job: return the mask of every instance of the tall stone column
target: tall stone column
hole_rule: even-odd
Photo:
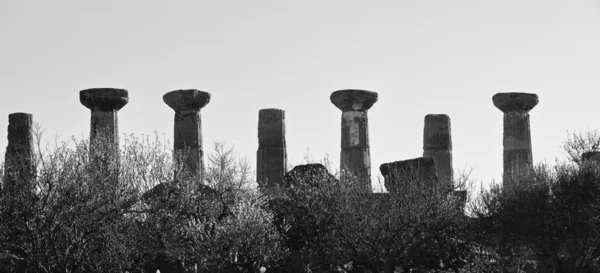
[[[361,182],[367,191],[371,192],[371,167],[367,112],[377,100],[378,96],[376,92],[361,90],[341,90],[333,92],[330,97],[331,102],[342,111],[341,134],[341,146],[340,167],[343,177],[350,175],[358,178]]]
[[[202,138],[201,115],[200,110],[208,104],[211,97],[210,93],[188,88],[187,90],[177,90],[166,93],[163,97],[164,102],[175,111],[174,120],[174,157],[176,166],[175,177],[181,174],[199,176],[201,185],[204,173],[203,160],[203,143]]]
[[[13,113],[8,116],[9,120],[8,131],[8,144],[5,155],[5,163],[3,192],[17,193],[22,192],[33,192],[35,188],[34,182],[36,171],[34,146],[33,125],[33,118],[31,114],[25,113]]]
[[[423,157],[433,159],[435,163],[435,167],[437,175],[441,183],[441,187],[448,189],[452,189],[454,185],[453,182],[452,146],[451,133],[451,126],[449,116],[444,114],[429,114],[425,116],[424,123],[423,148]]]
[[[257,182],[261,188],[266,189],[274,188],[278,186],[282,186],[282,180],[287,171],[287,157],[285,131],[285,111],[278,109],[261,109],[259,112],[258,135],[259,146],[257,152]]]
[[[129,99],[127,90],[111,88],[94,88],[80,91],[80,103],[91,110],[90,135],[91,154],[96,154],[98,151],[93,150],[100,148],[97,144],[104,142],[108,145],[113,145],[113,147],[118,148],[119,139],[118,122],[118,111],[128,103]]]
[[[492,99],[495,106],[504,113],[504,121],[503,144],[504,150],[503,155],[504,181],[510,181],[518,175],[530,172],[533,168],[532,152],[529,111],[535,107],[539,103],[537,94],[523,93],[499,93],[494,95]]]

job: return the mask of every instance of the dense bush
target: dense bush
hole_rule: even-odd
[[[539,166],[530,174],[515,178],[515,188],[503,188],[500,184],[482,191],[466,217],[461,199],[455,197],[453,189],[442,191],[421,188],[423,184],[412,180],[401,185],[397,193],[368,193],[353,177],[310,172],[285,178],[286,186],[269,195],[262,194],[256,187],[250,165],[221,143],[215,143],[207,158],[203,179],[188,173],[173,171],[182,169],[173,164],[172,149],[157,139],[125,137],[119,150],[102,140],[95,143],[73,140],[44,150],[38,141],[35,160],[38,169],[33,180],[13,176],[8,170],[0,177],[3,187],[0,196],[0,272],[154,272],[158,269],[164,272],[415,272],[600,272],[600,165],[592,161],[578,164],[560,163],[553,167]],[[594,148],[580,141],[571,146],[574,155]],[[457,180],[457,187],[464,188],[467,178]]]
[[[513,189],[494,186],[491,191],[482,193],[479,205],[476,211],[479,221],[480,242],[488,247],[487,250],[495,253],[497,262],[522,268],[527,266],[537,268],[539,272],[598,272],[600,264],[600,166],[596,163],[586,163],[579,167],[566,164],[560,164],[553,168],[541,165],[531,175],[519,177],[519,187]]]
[[[279,235],[272,224],[272,213],[264,208],[266,200],[254,190],[245,187],[249,173],[239,169],[240,164],[232,161],[232,154],[223,150],[222,144],[209,159],[204,183],[196,183],[198,178],[182,174],[174,179],[171,151],[157,140],[131,138],[126,138],[119,153],[105,141],[93,142],[91,150],[88,142],[74,140],[43,151],[38,144],[36,159],[38,170],[32,191],[3,190],[0,199],[0,248],[3,252],[2,261],[12,263],[9,270],[20,272],[155,272],[157,268],[178,267],[206,272],[257,272],[263,266],[268,266],[282,256],[284,251],[279,245]],[[9,185],[11,181],[2,181],[2,185]]]
[[[428,194],[409,188],[419,184],[413,183],[403,189],[403,194],[372,193],[365,192],[360,183],[352,179],[342,181],[321,176],[316,179],[327,179],[327,183],[314,183],[314,178],[303,184],[295,185],[285,191],[282,197],[272,201],[272,207],[276,211],[278,227],[287,238],[287,244],[292,254],[282,272],[305,272],[319,270],[335,270],[347,272],[393,272],[398,269],[408,273],[418,269],[437,270],[457,270],[463,267],[470,251],[468,233],[468,219],[464,217],[462,207],[451,191]]]

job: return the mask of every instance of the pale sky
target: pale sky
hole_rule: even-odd
[[[32,113],[36,122],[42,124],[50,141],[56,132],[64,139],[89,135],[90,111],[78,102],[79,90],[97,87],[123,88],[129,90],[130,102],[119,113],[120,133],[137,135],[158,133],[173,139],[173,111],[161,100],[164,93],[178,89],[198,89],[212,93],[211,101],[202,111],[205,150],[210,151],[212,141],[223,140],[254,165],[256,161],[258,109],[279,108],[286,111],[288,161],[293,165],[302,164],[307,150],[317,162],[328,154],[337,168],[339,163],[341,111],[330,103],[329,94],[340,89],[363,89],[379,92],[379,101],[368,111],[373,175],[379,174],[379,164],[422,156],[423,118],[428,113],[444,113],[451,117],[455,172],[473,167],[472,178],[486,184],[502,175],[502,112],[493,106],[491,97],[497,92],[526,92],[539,94],[540,104],[530,112],[534,162],[553,162],[556,157],[564,158],[560,146],[568,131],[600,128],[600,0],[427,0],[399,1],[310,0],[128,1],[42,1],[0,0],[0,127],[6,133],[8,114],[16,112]],[[0,139],[0,147],[6,147],[7,141],[4,134]]]

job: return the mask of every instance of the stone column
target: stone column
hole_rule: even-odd
[[[257,182],[261,188],[266,189],[274,188],[278,186],[282,186],[282,180],[287,171],[287,158],[285,132],[285,111],[278,109],[262,109],[259,111],[258,134],[258,138],[259,146],[257,152]]]
[[[118,122],[118,111],[127,104],[129,100],[128,95],[128,91],[123,89],[105,88],[94,88],[80,91],[80,101],[83,105],[91,110],[90,135],[90,146],[92,154],[96,154],[99,147],[97,145],[104,142],[109,145],[113,145],[118,148],[119,139]]]
[[[442,114],[430,114],[425,116],[424,123],[423,148],[423,157],[430,158],[434,160],[437,175],[441,182],[441,186],[448,189],[454,188],[453,179],[452,148],[450,117],[448,115]]]
[[[8,131],[8,144],[5,155],[5,163],[3,192],[17,193],[20,192],[33,192],[35,188],[34,182],[36,171],[34,146],[33,125],[33,118],[31,114],[25,113],[13,113],[8,116],[9,120]]]
[[[412,159],[387,163],[380,165],[380,171],[384,179],[384,185],[389,193],[400,194],[411,192],[416,193],[427,191],[436,191],[438,187],[438,178],[436,174],[436,168],[434,159],[421,157]]]
[[[349,176],[354,176],[358,178],[367,191],[371,192],[371,167],[367,112],[377,100],[378,96],[376,92],[361,90],[340,90],[332,93],[330,99],[333,104],[342,111],[341,132],[341,145],[340,170],[342,173],[342,180]]]
[[[519,175],[530,172],[533,168],[532,152],[529,111],[535,107],[539,103],[537,94],[523,93],[499,93],[494,95],[492,99],[495,106],[504,113],[504,121],[503,144],[504,150],[503,155],[504,181],[511,180]]]
[[[210,93],[192,89],[186,90],[177,90],[166,93],[163,97],[164,102],[175,111],[174,120],[174,157],[176,166],[175,173],[176,179],[179,174],[195,176],[199,176],[200,185],[202,182],[204,172],[203,161],[203,147],[201,121],[201,115],[200,110],[208,104],[211,97]]]

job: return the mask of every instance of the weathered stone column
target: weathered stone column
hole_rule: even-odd
[[[209,103],[211,95],[209,93],[193,89],[186,90],[177,90],[166,93],[163,97],[164,102],[175,111],[174,120],[174,157],[176,166],[175,177],[182,173],[188,175],[200,177],[200,184],[202,184],[204,171],[203,162],[203,147],[201,121],[201,115],[200,110]]]
[[[430,114],[425,116],[424,123],[423,148],[423,157],[434,159],[437,176],[442,184],[440,186],[451,190],[454,186],[453,181],[452,146],[450,117],[448,115],[442,114]]]
[[[118,148],[119,139],[118,122],[118,111],[126,105],[129,100],[128,95],[128,91],[123,89],[105,88],[94,88],[80,91],[80,101],[83,105],[91,110],[90,135],[90,145],[92,154],[96,154],[97,151],[92,150],[99,148],[97,145],[99,141],[104,142]]]
[[[341,90],[333,92],[330,97],[331,102],[342,111],[341,134],[341,145],[340,170],[342,173],[342,179],[350,175],[358,178],[367,191],[371,192],[371,167],[368,122],[367,112],[377,100],[378,96],[376,92],[361,90],[351,90]]]
[[[17,193],[20,192],[33,192],[35,188],[34,181],[36,173],[33,128],[33,118],[31,114],[25,113],[13,113],[8,116],[9,120],[8,131],[8,144],[5,155],[5,163],[3,192]]]
[[[257,152],[257,182],[261,188],[265,189],[274,188],[278,186],[282,186],[282,180],[287,171],[287,157],[285,131],[285,111],[278,109],[262,109],[259,111],[258,134],[258,138],[259,146]]]
[[[380,165],[380,171],[384,179],[384,185],[389,193],[399,194],[411,192],[436,191],[439,186],[438,183],[438,178],[436,174],[436,168],[434,159],[421,157],[412,159],[387,163]]]
[[[529,111],[535,107],[539,103],[537,94],[523,93],[499,93],[494,95],[492,99],[495,106],[504,113],[504,123],[503,142],[504,150],[503,155],[504,181],[510,181],[519,175],[528,173],[533,170],[532,149],[531,140]]]

